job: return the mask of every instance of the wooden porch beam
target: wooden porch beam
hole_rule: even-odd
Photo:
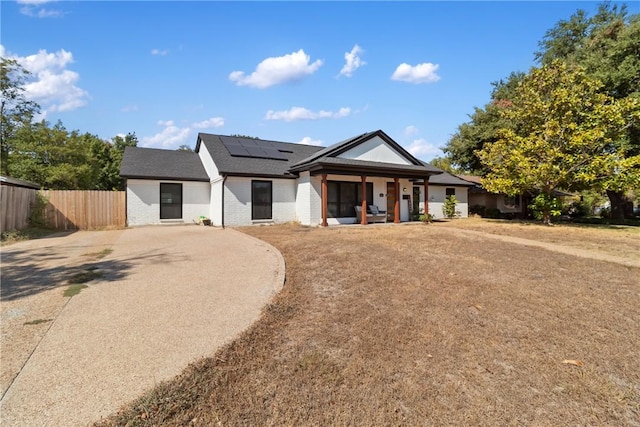
[[[394,212],[394,223],[400,223],[400,198],[401,198],[399,182],[399,178],[394,178],[395,190],[396,195],[395,199]]]
[[[327,174],[323,174],[321,184],[321,200],[322,208],[321,206],[322,215],[322,219],[321,226],[326,227],[328,226],[327,218],[328,204],[328,191],[327,178]]]

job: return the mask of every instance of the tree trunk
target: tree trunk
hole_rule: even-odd
[[[552,225],[551,221],[551,217],[550,210],[548,209],[544,209],[543,212],[543,224],[548,225]]]
[[[611,209],[611,219],[622,220],[626,218],[633,218],[633,201],[623,192],[619,192],[608,190],[606,192],[608,197],[610,201]]]

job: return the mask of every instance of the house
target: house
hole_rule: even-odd
[[[357,205],[365,209],[374,204],[386,213],[388,222],[411,221],[416,200],[419,207],[424,209],[425,193],[428,201],[427,208],[437,210],[448,188],[455,188],[456,196],[460,193],[461,212],[467,212],[465,191],[469,184],[463,180],[450,181],[451,176],[432,187],[431,180],[442,174],[441,170],[418,160],[380,129],[353,137],[326,148],[314,146],[249,138],[199,133],[194,152],[189,152],[133,147],[126,147],[120,173],[126,180],[128,225],[188,223],[204,216],[217,226],[235,226],[296,221],[304,225],[325,225],[355,223]],[[362,215],[362,222],[366,223],[367,215]]]
[[[526,206],[528,199],[526,195],[509,196],[505,194],[488,192],[482,185],[482,177],[473,175],[459,175],[457,177],[474,185],[469,190],[468,202],[472,213],[477,213],[483,216],[487,215],[491,216],[503,215],[510,215],[518,217],[526,215]],[[495,213],[492,215],[491,210]]]

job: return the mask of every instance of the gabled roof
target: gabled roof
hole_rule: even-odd
[[[337,173],[343,172],[350,173],[383,173],[401,177],[408,177],[427,176],[442,173],[439,169],[424,163],[414,157],[385,133],[381,129],[359,135],[340,142],[314,153],[310,156],[296,163],[291,167],[290,171],[295,172],[303,171]],[[390,163],[385,163],[354,159],[341,158],[340,155],[365,142],[375,137],[379,137],[408,161],[409,165]]]
[[[0,182],[3,185],[35,189],[39,190],[41,187],[40,185],[32,182],[14,178],[4,176],[0,176]]]
[[[197,153],[192,152],[136,147],[126,147],[124,153],[119,176],[134,179],[159,179],[189,181],[202,181],[207,182],[210,180]]]
[[[321,150],[322,147],[249,138],[235,137],[239,142],[265,143],[275,148],[286,160],[268,158],[232,156],[222,141],[227,136],[199,133],[195,151],[199,152],[203,143],[218,168],[219,173],[223,175],[244,176],[289,178],[296,178],[296,174],[290,172],[289,170],[292,165],[304,159]]]

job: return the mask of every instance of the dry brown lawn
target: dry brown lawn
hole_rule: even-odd
[[[264,311],[263,319],[212,357],[189,366],[181,376],[154,389],[102,425],[497,425],[640,425],[640,269],[452,231],[449,225],[416,226],[377,226],[312,229],[292,225],[248,228],[243,231],[271,243],[283,253],[287,264],[285,288]],[[625,231],[611,229],[592,238],[607,246],[626,245]],[[555,240],[558,228],[541,227],[527,237]],[[588,241],[581,235],[575,241]]]

